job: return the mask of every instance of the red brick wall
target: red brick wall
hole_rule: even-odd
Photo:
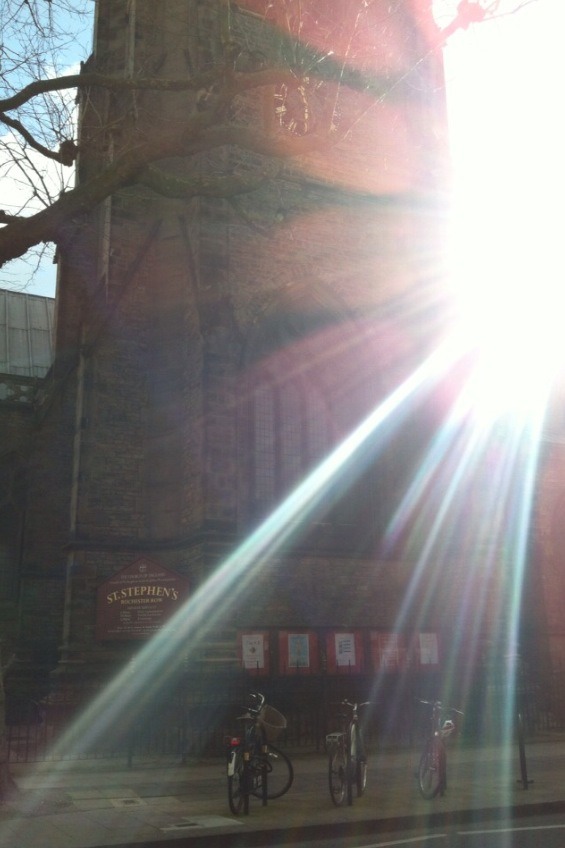
[[[246,354],[265,317],[276,315],[293,286],[303,286],[305,311],[337,303],[348,324],[368,321],[410,299],[411,315],[361,367],[373,385],[369,393],[342,391],[335,427],[342,432],[353,423],[353,410],[366,409],[392,383],[435,337],[441,248],[444,136],[430,134],[431,123],[442,126],[444,105],[440,86],[432,96],[415,100],[407,86],[395,86],[391,96],[370,110],[339,146],[286,165],[279,180],[233,200],[166,200],[139,186],[113,197],[108,280],[101,279],[100,209],[64,250],[58,305],[58,361],[33,454],[25,567],[29,579],[23,602],[24,640],[31,644],[44,637],[58,645],[65,636],[67,655],[93,663],[115,662],[132,647],[94,643],[94,594],[97,585],[142,552],[187,575],[196,589],[241,539],[245,530],[245,467],[238,409],[245,387]],[[244,619],[249,623],[390,626],[408,580],[408,567],[378,562],[376,551],[332,554],[289,552],[283,560],[273,557],[254,583],[252,600],[226,612],[218,641]],[[114,137],[115,154],[144,121],[176,121],[193,102],[187,94],[110,97],[92,92],[83,127],[82,178],[103,162],[109,141],[108,127],[117,120],[121,132]],[[191,45],[192,4],[137,2],[140,65],[164,76],[186,69],[184,49]],[[125,3],[100,3],[99,68],[121,70],[125,61]],[[225,151],[198,158],[197,166],[212,175],[228,160]],[[419,57],[423,43],[413,32],[403,48],[408,58]],[[240,168],[257,167],[258,159],[231,151],[230,162]],[[70,602],[62,609],[65,566],[70,567]],[[453,626],[458,612],[454,604],[441,620]],[[317,603],[309,610],[299,605],[306,592]],[[429,626],[439,624],[439,609],[429,609]],[[263,113],[270,92],[266,92],[254,112]],[[84,371],[79,368],[78,347],[82,346]],[[356,370],[349,366],[345,375],[354,382]],[[439,70],[433,61],[426,69],[430,76]],[[42,595],[43,578],[53,581]]]

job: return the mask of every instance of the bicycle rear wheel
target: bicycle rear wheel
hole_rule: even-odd
[[[292,763],[286,754],[274,746],[269,744],[267,747],[266,759],[267,757],[267,798],[270,800],[278,798],[285,794],[290,788],[293,782],[294,774]],[[253,794],[260,798],[262,794],[262,779],[260,777],[253,790]]]
[[[233,774],[229,774],[227,779],[228,789],[228,801],[231,812],[235,815],[239,815],[242,811],[244,806],[246,789],[245,782],[243,755],[242,750],[237,750],[234,755]]]
[[[343,746],[341,744],[330,753],[329,762],[329,788],[331,799],[335,806],[342,806],[346,794],[347,774],[347,760]]]
[[[418,772],[418,780],[420,792],[423,798],[429,800],[435,797],[441,791],[443,784],[443,776],[445,769],[445,752],[442,743],[436,736],[427,743],[420,760]]]

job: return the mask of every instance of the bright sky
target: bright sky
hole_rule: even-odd
[[[463,230],[468,242],[460,247],[475,294],[484,284],[493,296],[493,268],[499,282],[503,276],[515,292],[517,286],[525,286],[527,279],[555,287],[556,276],[563,271],[557,228],[557,199],[564,194],[565,184],[562,152],[565,148],[565,122],[560,115],[562,98],[561,84],[562,70],[557,60],[561,53],[565,21],[565,0],[536,0],[515,14],[472,26],[453,35],[445,51],[452,150],[459,198],[468,221]],[[27,291],[38,294],[54,294],[54,266],[49,264]],[[452,19],[458,0],[435,0],[439,26],[445,26]],[[469,301],[469,311],[482,309],[484,295]],[[18,267],[13,263],[10,269],[18,288]],[[501,0],[515,9],[521,0]],[[507,295],[502,287],[498,296],[503,305]]]
[[[565,169],[563,163],[565,124],[562,114],[562,70],[559,59],[565,27],[565,4],[560,0],[537,0],[513,16],[476,26],[454,35],[445,53],[447,73],[451,144],[459,198],[471,215],[478,213],[485,225],[481,240],[473,239],[476,254],[490,262],[499,251],[500,242],[514,254],[524,258],[529,252],[523,248],[531,247],[528,269],[533,275],[540,272],[539,244],[551,252],[551,262],[542,269],[551,275],[556,269],[553,261],[558,260],[557,201],[565,188]],[[511,270],[524,276],[521,262]],[[509,258],[507,254],[502,262],[506,268]],[[520,244],[522,237],[528,244]]]
[[[559,205],[565,191],[565,124],[562,113],[562,71],[560,60],[565,22],[564,0],[536,0],[514,14],[455,33],[445,51],[451,140],[459,214],[457,235],[453,241],[453,280],[458,283],[469,331],[482,339],[492,386],[506,385],[523,404],[558,358],[562,358],[562,317],[565,313],[564,263]],[[503,0],[500,7],[516,8],[521,0]]]

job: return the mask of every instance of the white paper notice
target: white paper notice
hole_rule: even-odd
[[[438,646],[437,635],[434,633],[419,633],[420,659],[420,665],[438,665]]]
[[[263,634],[244,634],[242,637],[242,658],[244,668],[259,668],[263,669],[265,666],[265,659],[264,638]]]
[[[335,633],[335,649],[337,666],[356,666],[355,643],[354,633]]]

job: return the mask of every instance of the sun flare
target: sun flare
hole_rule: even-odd
[[[494,230],[489,226],[488,215],[477,209],[473,222],[469,220],[470,210],[455,217],[454,228],[461,227],[460,233],[454,232],[452,242],[451,281],[458,319],[457,331],[464,345],[477,352],[480,370],[476,377],[476,390],[481,386],[482,402],[494,411],[506,408],[524,412],[534,407],[545,397],[556,376],[563,367],[563,316],[565,312],[565,289],[559,268],[561,260],[557,255],[557,240],[552,238],[543,220],[523,222],[513,227],[511,210],[505,212],[505,203],[499,202],[500,214],[506,216],[507,226]]]
[[[565,19],[565,9],[550,0],[551,14],[542,15],[538,4],[513,3],[520,11],[454,34],[445,51],[454,180],[454,204],[449,249],[450,282],[459,320],[457,331],[468,347],[477,352],[478,367],[473,379],[478,405],[495,415],[507,412],[536,413],[564,364],[562,319],[565,305],[565,271],[561,243],[559,202],[565,186],[562,152],[563,130],[557,108],[557,81],[553,64],[557,49],[555,17]]]

